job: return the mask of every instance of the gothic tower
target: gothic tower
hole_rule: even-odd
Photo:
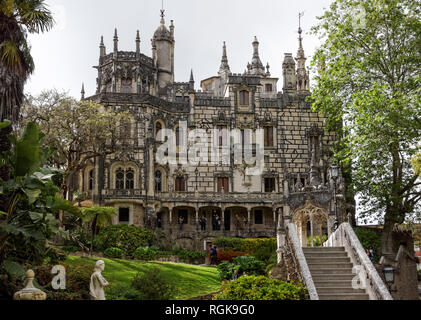
[[[158,93],[162,96],[167,94],[169,88],[174,82],[174,50],[175,46],[174,33],[174,28],[173,21],[171,21],[170,29],[169,31],[165,25],[164,14],[164,10],[161,10],[161,18],[160,25],[155,32],[152,41],[153,59],[154,63],[158,70],[157,81],[158,79]]]

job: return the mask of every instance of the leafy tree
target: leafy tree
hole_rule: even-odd
[[[316,52],[312,63],[313,69],[317,72],[315,88],[310,99],[313,103],[314,110],[327,117],[327,128],[336,131],[341,139],[335,149],[335,156],[344,168],[350,168],[352,175],[351,187],[359,194],[363,210],[361,214],[362,218],[376,219],[384,223],[384,230],[382,236],[382,251],[389,254],[392,250],[392,232],[395,225],[403,222],[405,217],[414,213],[421,198],[420,182],[411,167],[410,160],[419,148],[418,144],[421,139],[420,77],[421,43],[420,2],[411,0],[336,0],[319,19],[319,24],[312,29],[322,40],[322,45]]]
[[[414,171],[417,175],[421,176],[421,152],[418,152],[412,160],[411,160]]]
[[[28,33],[39,33],[50,30],[53,26],[54,22],[53,18],[44,1],[42,0],[0,0],[0,122],[8,120],[14,124],[20,119],[20,110],[23,100],[23,90],[25,82],[34,70],[34,62],[31,56],[27,38]],[[11,145],[7,137],[12,131],[12,126],[7,126],[0,129],[0,153],[10,150]],[[0,177],[4,180],[8,180],[9,176],[8,167],[4,165],[0,172]],[[3,203],[8,201],[4,198]]]
[[[116,215],[116,208],[112,207],[85,207],[81,208],[82,214],[82,219],[84,223],[90,223],[91,231],[91,240],[90,253],[92,256],[94,239],[96,233],[97,227],[107,226],[107,225],[111,224],[112,217]]]
[[[106,109],[101,105],[88,101],[79,102],[66,94],[55,90],[48,90],[35,97],[28,97],[27,101],[24,106],[23,111],[25,117],[24,122],[31,121],[38,123],[41,129],[46,135],[43,144],[53,146],[57,151],[50,159],[51,164],[59,168],[63,168],[63,188],[67,194],[67,199],[72,200],[72,193],[78,188],[72,185],[75,175],[86,165],[89,160],[115,152],[119,123],[124,119],[128,118],[128,112],[118,112]]]
[[[74,215],[79,213],[78,208],[57,196],[59,190],[54,184],[51,179],[55,171],[42,165],[52,152],[48,148],[39,148],[43,137],[34,123],[29,123],[20,137],[11,137],[12,148],[9,152],[5,152],[0,158],[0,167],[9,166],[11,178],[7,181],[0,179],[0,194],[7,196],[8,202],[4,212],[0,210],[0,269],[4,270],[10,275],[12,270],[17,270],[17,265],[28,263],[40,264],[48,253],[49,247],[48,241],[52,239],[57,233],[65,234],[59,228],[56,216],[61,209]]]

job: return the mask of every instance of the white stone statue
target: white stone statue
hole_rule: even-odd
[[[90,281],[90,295],[93,300],[106,300],[104,291],[104,287],[109,285],[109,284],[106,279],[102,276],[102,272],[105,268],[105,264],[103,260],[98,260],[95,267],[94,272],[91,276]]]

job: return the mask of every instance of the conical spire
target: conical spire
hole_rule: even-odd
[[[266,68],[267,72],[266,70],[266,76],[269,77],[271,76],[270,70],[270,66],[269,63],[267,63]]]
[[[194,85],[195,83],[193,73],[193,69],[191,69],[191,71],[189,83],[190,90],[194,90]]]
[[[223,72],[230,72],[230,69],[227,56],[227,53],[226,44],[224,40],[223,45],[223,52],[222,56],[220,69],[220,73]]]
[[[303,40],[302,35],[301,23],[301,19],[304,14],[305,13],[299,13],[299,27],[298,31],[299,37],[299,46],[296,59],[298,63],[298,69],[303,68],[305,68],[305,63],[306,59],[303,47],[302,40]]]

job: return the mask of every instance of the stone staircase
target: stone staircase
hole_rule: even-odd
[[[364,289],[352,289],[352,279],[357,275],[352,273],[353,266],[351,261],[346,252],[344,247],[304,247],[303,251],[320,300],[369,300],[369,296]]]

